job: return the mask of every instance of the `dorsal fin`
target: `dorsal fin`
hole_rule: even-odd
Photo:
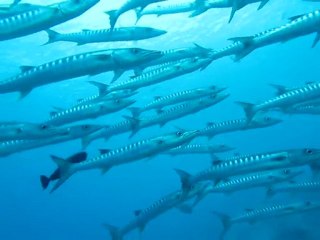
[[[207,127],[211,127],[216,124],[213,122],[208,122],[207,125]]]
[[[50,117],[55,117],[53,116],[57,115],[58,112],[54,111],[51,111],[50,113]]]
[[[293,16],[288,19],[291,21],[293,21],[297,19],[302,17],[303,16],[305,15],[303,14],[299,15]]]
[[[252,36],[248,36],[246,37],[239,37],[229,38],[228,40],[235,42],[240,42],[244,45],[247,46],[251,44],[253,39],[255,38]]]
[[[81,30],[84,32],[92,31],[89,29],[85,29]]]
[[[20,68],[21,72],[25,72],[30,70],[34,68],[34,66],[29,66],[24,65],[20,66]]]
[[[158,100],[162,98],[161,96],[156,96],[155,95],[154,100]]]
[[[250,212],[254,211],[254,210],[250,208],[246,208],[245,210],[246,212]]]
[[[211,165],[215,166],[220,164],[224,161],[220,160],[217,159],[211,163],[213,164]]]
[[[101,155],[109,153],[111,150],[109,149],[99,149],[99,151]]]

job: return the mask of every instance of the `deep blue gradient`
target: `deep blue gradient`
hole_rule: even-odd
[[[20,153],[1,159],[0,168],[0,239],[7,240],[29,239],[34,240],[66,240],[111,239],[107,231],[102,227],[103,222],[121,227],[134,218],[133,211],[147,207],[166,194],[180,188],[180,182],[173,169],[180,168],[195,173],[209,166],[211,161],[209,156],[201,155],[168,157],[161,156],[114,168],[104,176],[98,171],[87,171],[76,174],[54,194],[42,191],[39,179],[40,174],[50,174],[56,167],[50,158],[51,154],[66,157],[81,150],[80,140]],[[220,104],[197,114],[174,121],[162,128],[152,127],[142,130],[132,139],[128,139],[128,133],[113,137],[107,142],[100,140],[93,143],[88,149],[90,156],[95,156],[100,148],[113,148],[141,139],[176,130],[174,126],[190,129],[202,128],[209,122],[216,122],[244,117],[242,109],[233,102],[241,100],[256,103],[274,96],[274,90],[267,84],[274,83],[294,87],[312,81],[319,81],[320,46],[310,49],[315,36],[307,36],[281,44],[273,45],[257,50],[237,64],[227,57],[214,62],[205,70],[171,80],[161,84],[140,90],[136,98],[138,106],[152,100],[153,96],[168,94],[179,90],[214,85],[225,86],[231,96]],[[0,67],[1,79],[17,74],[21,65],[37,65],[69,55],[99,49],[123,47],[137,47],[161,50],[184,47],[191,47],[194,43],[215,49],[229,45],[228,38],[250,35],[286,23],[288,17],[308,12],[320,8],[320,4],[295,0],[271,0],[262,10],[256,11],[258,5],[254,4],[246,7],[237,13],[231,24],[227,24],[230,9],[211,10],[195,18],[188,18],[188,13],[160,17],[144,16],[137,25],[165,29],[169,33],[160,37],[140,42],[94,44],[78,46],[72,43],[61,42],[40,47],[48,38],[44,32],[13,40],[0,42],[1,62]],[[234,215],[242,213],[245,208],[259,207],[278,202],[284,203],[304,199],[319,199],[319,194],[309,195],[280,195],[268,203],[265,197],[265,188],[227,195],[210,195],[197,207],[192,215],[186,215],[175,209],[152,221],[141,235],[136,230],[124,239],[167,240],[208,240],[217,239],[222,228],[220,222],[210,211],[217,210]],[[291,116],[275,113],[272,115],[283,118],[283,123],[270,128],[225,134],[212,138],[211,143],[226,144],[237,148],[236,153],[252,153],[302,147],[320,147],[319,141],[320,123],[319,116]],[[0,95],[0,121],[25,121],[40,122],[46,120],[53,107],[70,107],[77,99],[96,94],[96,89],[87,83],[88,79],[108,82],[112,77],[112,72],[92,77],[83,77],[38,88],[23,100],[18,101],[18,94]],[[233,226],[226,239],[268,240],[289,239],[320,239],[318,212],[267,221],[253,226],[244,224]],[[58,31],[67,32],[108,27],[108,17],[102,12],[120,7],[124,1],[109,1],[101,0],[99,4],[78,18],[53,28]],[[129,113],[125,110],[90,122],[105,124],[111,124],[121,120],[123,115]],[[120,17],[117,26],[131,26],[135,21],[134,12],[129,12]],[[131,73],[126,73],[119,81],[126,80]],[[193,142],[207,143],[206,137]],[[25,2],[42,4],[42,0]],[[310,175],[306,167],[306,178]],[[57,2],[49,0],[45,4]]]

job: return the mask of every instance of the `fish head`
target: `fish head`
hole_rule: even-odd
[[[62,136],[63,135],[67,135],[68,133],[67,129],[63,128],[60,128],[52,125],[46,124],[36,124],[34,125],[26,126],[23,128],[27,127],[28,129],[28,131],[32,132],[33,135],[41,137],[45,136],[52,137],[58,135]]]
[[[278,179],[276,180],[282,181],[291,179],[297,176],[302,174],[303,172],[303,170],[293,169],[280,169],[282,170],[277,170],[270,172],[270,175],[267,175],[271,178]]]
[[[272,126],[281,123],[282,121],[281,119],[272,117],[267,115],[261,114],[262,115],[257,114],[252,120],[249,124],[253,126],[251,127],[263,127]]]
[[[67,128],[70,136],[75,137],[80,137],[85,136],[89,134],[93,133],[103,128],[103,126],[97,125],[88,124],[84,124],[82,125],[72,126]]]
[[[157,59],[158,58],[162,57],[162,53],[160,51],[141,49],[142,48],[128,48],[124,49],[115,49],[112,53],[113,60],[114,60],[117,65],[120,69],[131,69],[132,67],[140,65]]]
[[[201,98],[198,102],[199,105],[205,106],[209,106],[220,102],[224,100],[230,96],[230,94],[222,93],[216,93],[218,94],[213,94],[208,96],[208,97]]]
[[[162,148],[167,149],[169,149],[180,146],[189,142],[194,138],[199,135],[200,131],[196,130],[192,131],[188,131],[181,130],[165,135],[152,139],[152,141],[156,143],[158,146],[162,146]]]
[[[150,36],[155,37],[163,35],[167,33],[167,31],[159,29],[152,28],[148,27],[145,27],[141,29],[142,31],[141,35],[142,34],[146,36]]]
[[[320,161],[320,149],[312,148],[305,148],[303,149],[297,149],[288,151],[289,155],[289,159],[290,163],[297,164],[310,164]]]
[[[135,103],[136,101],[131,99],[125,98],[115,98],[111,100],[111,101],[111,105],[112,103],[115,108],[124,108],[129,106]],[[110,104],[110,103],[108,100],[107,102],[104,103],[108,105]]]
[[[80,12],[83,12],[89,9],[100,1],[101,0],[69,0],[57,4],[56,6],[57,6],[61,15],[65,15],[76,14]],[[55,6],[54,4],[53,6]]]

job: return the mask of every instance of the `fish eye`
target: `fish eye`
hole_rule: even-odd
[[[290,170],[289,169],[285,169],[284,172],[284,174],[289,174],[290,172]]]
[[[313,154],[313,150],[309,149],[305,149],[305,153],[308,154]]]
[[[44,130],[48,129],[48,125],[42,124],[41,126],[40,124],[40,129]]]
[[[183,134],[183,132],[179,131],[177,133],[176,131],[176,136],[181,137]]]
[[[89,125],[84,125],[83,124],[82,129],[89,129]]]
[[[115,99],[114,102],[116,103],[120,103],[120,99]]]
[[[133,51],[131,52],[135,54],[139,53],[139,50],[137,48],[135,48],[130,51]]]
[[[267,121],[270,121],[272,119],[269,117],[265,117],[266,122]]]

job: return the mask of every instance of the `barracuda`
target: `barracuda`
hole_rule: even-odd
[[[162,127],[170,121],[175,120],[188,115],[193,114],[212,106],[224,100],[229,97],[229,94],[221,93],[217,93],[219,94],[214,94],[210,96],[202,98],[198,100],[194,100],[190,101],[174,106],[155,115],[147,117],[141,118],[127,118],[132,120],[131,124],[132,124],[133,131],[131,136],[141,129],[154,125],[158,125]]]
[[[249,121],[254,116],[257,112],[264,111],[274,109],[284,109],[289,108],[294,105],[305,102],[320,98],[320,83],[311,83],[299,88],[295,88],[294,90],[290,90],[282,94],[268,100],[260,104],[256,105],[248,103],[242,102],[238,102],[243,108]]]
[[[258,10],[262,9],[268,2],[270,0],[207,0],[204,5],[202,11],[198,13],[197,11],[192,15],[195,16],[196,16],[208,10],[208,9],[217,8],[232,8],[229,20],[229,24],[231,22],[236,12],[241,9],[250,4],[255,3],[260,3]]]
[[[99,0],[70,0],[42,7],[32,8],[28,11],[24,11],[19,14],[0,19],[0,40],[6,40],[24,36],[38,32],[49,28],[74,18],[82,14],[99,2]]]
[[[82,76],[95,75],[105,72],[111,71],[115,71],[115,78],[118,78],[125,71],[133,68],[140,64],[157,58],[161,56],[161,53],[157,51],[146,50],[135,48],[130,48],[126,49],[115,49],[90,52],[79,54],[64,58],[59,59],[36,67],[26,66],[21,67],[22,72],[16,76],[5,80],[0,81],[0,93],[6,93],[19,91],[23,97],[30,93],[34,88],[57,82]]]
[[[106,229],[108,230],[113,240],[122,240],[126,234],[138,228],[141,233],[145,229],[146,225],[151,221],[161,215],[173,208],[179,208],[179,205],[186,201],[195,197],[205,189],[206,185],[202,184],[198,184],[189,194],[185,194],[181,191],[177,191],[167,195],[159,200],[155,202],[147,208],[142,210],[138,210],[134,212],[136,216],[134,220],[130,222],[122,228],[118,228],[111,225],[105,224]]]
[[[228,194],[239,191],[262,187],[267,188],[275,184],[292,180],[295,177],[303,173],[303,171],[291,169],[282,169],[278,170],[259,172],[231,178],[220,183],[216,185],[210,184],[196,197],[194,202],[191,205],[185,204],[181,206],[181,210],[186,213],[192,213],[193,209],[209,194],[215,193],[219,193]]]
[[[225,235],[232,225],[239,223],[248,223],[252,224],[266,219],[279,217],[308,212],[320,209],[320,203],[316,202],[311,202],[307,201],[305,202],[301,202],[293,203],[289,204],[275,205],[268,207],[257,209],[247,209],[246,213],[238,217],[232,218],[222,213],[214,212],[220,219],[222,223],[224,228],[222,233],[219,239],[224,239]]]
[[[320,39],[320,33],[319,29],[320,19],[320,10],[316,10],[316,11],[309,13],[292,17],[290,18],[290,22],[286,24],[257,34],[252,36],[247,37],[243,37],[231,38],[230,40],[241,43],[244,47],[243,51],[236,56],[238,60],[249,54],[253,51],[258,48],[277,43],[281,42],[285,42],[295,38],[307,35],[314,33],[317,33],[316,37],[313,43],[312,47],[315,47]]]
[[[68,131],[65,129],[57,128],[47,124],[24,123],[20,122],[0,122],[0,141],[21,140],[32,140],[53,137],[58,136],[62,136],[68,134]]]
[[[65,142],[84,137],[102,128],[102,126],[84,124],[86,125],[81,125],[69,127],[64,129],[69,133],[66,135],[53,137],[51,138],[45,138],[38,140],[14,140],[2,142],[0,142],[0,156],[3,157],[16,153],[37,148],[44,146],[60,143]]]
[[[203,98],[199,100],[190,101],[170,108],[155,115],[147,117],[141,118],[137,118],[129,117],[125,116],[126,120],[114,125],[107,126],[94,134],[87,136],[84,140],[84,146],[86,146],[94,140],[99,138],[103,138],[108,139],[112,136],[130,131],[132,131],[130,138],[140,130],[147,127],[155,125],[160,125],[160,127],[164,126],[167,122],[189,115],[214,105],[218,103],[228,97],[230,95],[224,94],[218,94],[209,97]]]
[[[48,42],[45,44],[61,41],[75,42],[80,45],[91,43],[107,42],[126,41],[134,41],[148,39],[160,36],[167,33],[166,31],[148,27],[125,27],[121,28],[116,28],[112,30],[110,29],[91,30],[85,29],[80,32],[76,32],[72,33],[64,34],[59,33],[52,30],[46,30],[49,38]]]
[[[52,192],[58,188],[70,177],[76,172],[88,170],[93,169],[101,169],[103,173],[107,172],[109,170],[113,167],[129,163],[149,157],[154,156],[162,152],[189,142],[198,135],[198,131],[194,131],[184,132],[180,131],[178,132],[172,133],[158,137],[143,140],[127,145],[123,147],[108,151],[105,153],[96,157],[89,159],[86,161],[75,164],[71,164],[65,161],[61,161],[60,159],[53,159],[56,164],[58,165],[60,173],[60,178],[54,187],[53,186]]]
[[[5,18],[11,17],[15,15],[22,14],[20,13],[26,12],[37,8],[46,7],[44,6],[43,6],[31,4],[23,3],[25,4],[18,3],[21,1],[15,1],[15,2],[9,5],[1,4],[0,7],[0,19]]]
[[[320,105],[304,104],[300,104],[293,106],[283,110],[284,113],[291,114],[301,114],[316,115],[320,115]]]
[[[281,186],[272,186],[269,188],[267,193],[268,197],[271,197],[275,195],[275,194],[284,193],[296,193],[296,194],[308,192],[318,192],[320,189],[320,182],[318,181],[308,181],[306,182],[296,183],[294,182],[286,184],[282,184]]]
[[[160,112],[162,108],[165,107],[179,103],[192,100],[197,99],[215,94],[225,90],[225,88],[219,88],[215,86],[213,86],[209,88],[200,88],[188,90],[186,90],[179,92],[173,93],[162,97],[160,96],[155,97],[153,101],[141,108],[134,107],[130,107],[129,109],[132,113],[133,117],[137,117],[143,112],[154,109]]]
[[[173,156],[184,154],[209,154],[213,156],[214,156],[215,153],[220,153],[234,150],[234,148],[224,145],[217,145],[199,144],[190,144],[188,145],[180,146],[176,148],[171,149],[168,151],[163,153],[163,154],[167,154]]]
[[[119,111],[129,106],[135,102],[134,100],[124,99],[113,99],[111,100],[102,101],[95,103],[85,104],[76,106],[69,109],[58,111],[60,112],[51,112],[51,118],[45,123],[52,125],[57,126],[75,122],[87,119],[94,119],[107,114],[114,112]]]
[[[145,69],[149,67],[165,64],[167,66],[173,63],[173,65],[176,61],[181,62],[179,61],[184,61],[189,58],[193,58],[206,59],[210,57],[213,51],[212,49],[205,48],[197,44],[193,44],[195,45],[194,47],[184,48],[171,49],[167,50],[161,52],[163,55],[159,58],[141,65],[135,69],[135,73],[136,75],[140,75],[144,70]],[[202,70],[205,69],[207,65],[206,65],[200,69]]]
[[[134,91],[141,88],[156,84],[196,71],[207,65],[209,59],[198,59],[187,59],[179,63],[172,66],[168,66],[156,69],[146,72],[139,76],[133,77],[129,80],[116,83],[109,85],[93,81],[90,81],[90,83],[98,87],[100,90],[99,92],[102,94],[107,94],[111,92],[129,89],[129,90]]]
[[[115,124],[111,125],[104,126],[103,128],[98,131],[87,136],[83,138],[83,143],[82,141],[83,147],[84,148],[85,148],[93,141],[100,138],[105,138],[103,139],[108,140],[113,136],[132,131],[133,129],[132,122],[131,118],[130,120],[125,120]]]
[[[124,90],[112,92],[106,95],[103,93],[90,96],[85,98],[79,99],[78,100],[76,105],[75,106],[86,104],[90,104],[99,102],[100,101],[111,100],[127,98],[131,97],[138,93],[139,92],[128,90],[130,89],[125,89],[127,90]]]
[[[288,150],[273,152],[251,155],[239,156],[228,159],[222,161],[218,161],[214,162],[213,166],[192,176],[188,173],[184,171],[177,169],[176,170],[181,179],[182,187],[186,192],[194,184],[201,181],[212,180],[217,184],[222,180],[232,176],[235,176],[259,171],[270,170],[306,165],[312,166],[315,162],[320,160],[320,149],[297,149],[293,150]]]
[[[263,128],[273,126],[282,122],[282,120],[268,116],[255,116],[249,123],[247,119],[238,119],[226,121],[218,123],[209,122],[206,128],[200,130],[200,135],[205,136],[206,136],[210,139],[215,136],[217,135],[226,133],[231,132],[248,130],[252,129]]]
[[[167,14],[172,14],[188,12],[193,11],[195,12],[202,11],[204,5],[207,0],[192,0],[194,1],[184,2],[177,2],[175,3],[168,1],[158,4],[152,4],[148,6],[144,9],[143,10],[139,9],[136,9],[137,23],[141,17],[147,15],[155,15],[159,16]]]
[[[129,0],[117,10],[115,10],[104,12],[109,15],[110,25],[111,29],[115,29],[114,28],[119,17],[124,13],[128,11],[132,10],[136,8],[140,8],[143,9],[147,6],[152,3],[160,2],[166,0]]]

